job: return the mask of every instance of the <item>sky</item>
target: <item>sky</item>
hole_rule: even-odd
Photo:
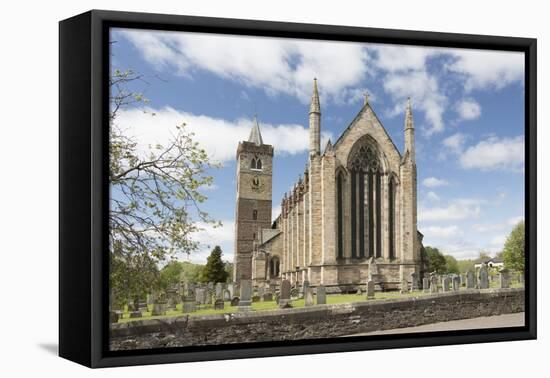
[[[308,113],[314,77],[318,80],[322,117],[322,149],[330,138],[334,142],[351,122],[361,108],[367,92],[372,107],[398,148],[403,151],[404,114],[407,98],[411,98],[416,134],[418,189],[418,230],[424,234],[424,245],[434,246],[458,259],[476,258],[481,250],[493,254],[501,251],[507,236],[515,224],[524,218],[524,53],[513,52],[305,40],[124,29],[111,29],[111,69],[133,70],[143,75],[143,80],[132,84],[129,89],[145,93],[149,103],[119,112],[116,122],[137,140],[139,150],[168,140],[175,126],[184,122],[213,161],[221,164],[221,168],[213,170],[214,184],[202,190],[209,197],[202,207],[215,219],[222,221],[223,226],[215,229],[205,224],[195,239],[201,242],[200,250],[182,259],[203,263],[213,245],[221,245],[226,260],[232,261],[236,188],[235,152],[239,141],[247,140],[255,114],[259,121],[264,143],[274,145],[273,218],[280,213],[280,200],[302,173],[308,156]]]

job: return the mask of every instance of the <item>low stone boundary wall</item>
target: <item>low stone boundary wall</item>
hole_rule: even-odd
[[[162,319],[141,320],[111,325],[110,350],[124,350],[220,344],[307,339],[334,337],[366,332],[416,326],[425,324],[455,320],[520,312],[524,311],[524,289],[485,289],[433,294],[401,299],[367,301],[333,305],[321,305],[292,309],[198,316],[184,316]]]

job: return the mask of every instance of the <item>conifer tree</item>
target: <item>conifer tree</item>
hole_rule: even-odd
[[[225,264],[222,260],[222,256],[223,252],[219,246],[215,246],[207,260],[206,266],[204,268],[202,274],[202,282],[226,282],[228,275],[225,269]]]

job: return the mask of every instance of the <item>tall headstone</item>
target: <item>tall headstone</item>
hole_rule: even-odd
[[[509,288],[510,286],[510,273],[508,269],[502,269],[499,271],[500,275],[500,288]]]
[[[238,306],[240,311],[249,311],[251,310],[252,298],[252,284],[251,280],[241,280],[240,291],[239,305]]]
[[[419,289],[419,277],[418,273],[414,272],[410,274],[411,278],[411,291],[418,291]]]
[[[438,278],[436,274],[435,273],[431,273],[430,276],[430,293],[437,293],[438,291]]]
[[[429,292],[429,283],[430,281],[428,277],[424,277],[422,281],[423,283],[422,287],[424,292],[426,293]]]
[[[461,279],[459,275],[454,275],[452,278],[452,285],[453,291],[459,291],[460,289],[460,283]]]
[[[230,301],[231,299],[231,294],[229,290],[227,289],[226,288],[223,292],[223,300],[226,301]]]
[[[401,288],[400,292],[403,293],[407,293],[408,291],[408,283],[407,279],[403,278],[401,281]]]
[[[223,295],[224,285],[223,283],[216,283],[215,288],[215,295],[216,299],[223,299]]]
[[[153,316],[157,316],[166,315],[166,308],[164,303],[158,302],[153,304],[153,307],[151,315]]]
[[[193,297],[188,296],[184,296],[183,299],[182,308],[182,312],[184,313],[188,313],[195,312],[196,310],[196,302]]]
[[[316,292],[316,300],[318,305],[321,304],[326,304],[326,288],[322,285],[321,285],[317,287]]]
[[[443,292],[447,292],[450,291],[451,282],[451,278],[447,276],[444,276],[442,282]]]
[[[309,281],[307,280],[305,280],[302,285],[301,292],[304,297],[305,297],[305,294],[310,285]]]
[[[480,269],[479,276],[480,280],[479,281],[479,288],[482,289],[488,289],[489,287],[489,281],[488,272],[486,264],[483,264]]]
[[[310,306],[314,305],[314,289],[308,287],[305,291],[304,295],[305,301],[305,306]]]
[[[375,282],[372,280],[368,280],[367,283],[366,287],[367,299],[374,299],[375,295]]]
[[[281,287],[281,289],[279,299],[279,307],[283,308],[287,308],[292,307],[291,304],[291,285],[289,280],[282,280]]]
[[[475,275],[472,271],[468,271],[466,274],[466,287],[467,289],[471,289],[475,288]]]

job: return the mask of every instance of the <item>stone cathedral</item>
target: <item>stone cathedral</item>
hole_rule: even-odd
[[[240,142],[237,149],[237,194],[235,236],[234,282],[250,278],[256,287],[276,283],[282,278],[299,285],[307,280],[311,286],[324,285],[329,292],[351,292],[371,278],[379,290],[397,289],[403,279],[412,280],[421,278],[421,235],[417,229],[417,181],[414,127],[410,101],[405,111],[404,134],[405,143],[403,153],[398,150],[381,123],[366,98],[362,108],[334,144],[329,140],[323,151],[320,146],[321,126],[321,110],[317,83],[315,79],[309,114],[309,156],[303,175],[281,199],[281,212],[272,223],[272,180],[274,147],[263,142],[258,121],[254,122],[248,141]]]

